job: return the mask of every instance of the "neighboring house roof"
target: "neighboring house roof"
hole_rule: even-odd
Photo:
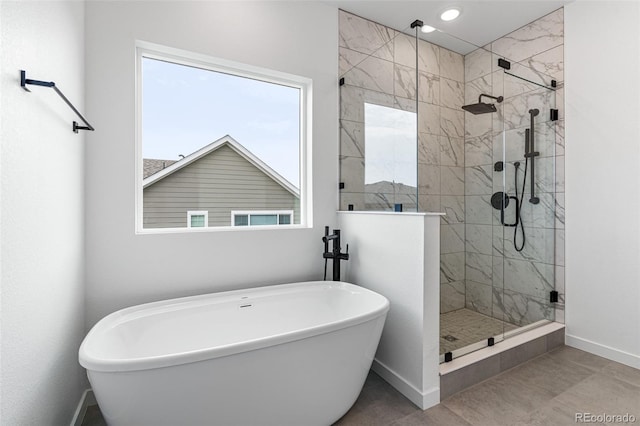
[[[299,198],[299,189],[279,174],[229,135],[226,135],[221,138],[180,160],[175,162],[167,167],[150,175],[144,175],[143,184],[143,189],[149,186],[196,161],[201,158],[215,151],[223,146],[228,146],[258,169],[295,196]]]
[[[146,178],[168,167],[177,162],[177,160],[171,160],[149,159],[143,159],[143,178],[147,179]]]

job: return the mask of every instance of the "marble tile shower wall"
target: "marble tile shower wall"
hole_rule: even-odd
[[[548,294],[554,287],[564,296],[564,139],[563,10],[560,9],[485,46],[465,56],[465,103],[476,103],[480,93],[506,97],[497,114],[474,115],[465,113],[465,252],[466,307],[518,325],[525,325],[541,319],[564,321],[563,311],[553,309],[548,302]],[[501,227],[499,212],[490,206],[490,195],[506,187],[507,194],[514,195],[514,161],[521,162],[520,180],[524,163],[524,129],[529,126],[529,108],[540,108],[540,114],[536,119],[536,150],[541,154],[536,159],[536,190],[541,204],[534,205],[528,202],[530,173],[527,181],[522,216],[527,237],[524,250],[518,253],[513,246],[513,228]],[[506,75],[496,64],[499,57],[506,57],[513,63],[510,72],[549,85],[551,77],[558,81],[558,89],[554,92]],[[550,122],[549,108],[559,108],[560,121]],[[504,171],[494,171],[494,162],[501,161],[506,153]],[[507,222],[513,222],[513,208],[507,208]]]
[[[416,112],[415,39],[390,28],[345,12],[340,11],[340,75],[346,77],[340,96],[340,166],[341,180],[340,209],[347,210],[351,204],[355,210],[393,210],[393,203],[401,202],[408,210],[418,204],[418,211],[442,211],[446,213],[441,226],[441,313],[466,307],[519,325],[554,316],[563,322],[563,311],[553,312],[548,303],[548,291],[554,287],[564,294],[564,148],[563,67],[563,10],[558,10],[464,57],[456,53],[421,40],[418,45],[418,201],[413,188],[370,189],[364,186],[364,102]],[[536,190],[542,202],[535,206],[525,202],[522,215],[527,231],[527,245],[521,254],[513,250],[513,233],[500,226],[499,215],[489,204],[491,194],[502,189],[504,178],[509,193],[513,194],[513,161],[524,159],[524,128],[528,126],[528,110],[534,103],[542,108],[536,127],[539,156],[536,162]],[[463,104],[476,102],[480,92],[506,97],[500,114],[473,116],[460,110]],[[506,57],[513,63],[513,72],[534,80],[548,81],[549,74],[558,81],[558,90],[553,93],[505,76],[497,64],[498,57]],[[493,164],[502,158],[502,111],[507,129],[506,138],[507,164],[504,175],[493,170]],[[554,97],[561,119],[554,123],[548,121],[548,108],[553,107]]]
[[[464,101],[464,63],[462,55],[421,40],[418,45],[418,207],[419,211],[446,212],[441,225],[441,312],[447,312],[465,307],[465,231],[464,114],[461,108]],[[341,86],[340,147],[340,164],[341,182],[345,184],[340,195],[340,208],[346,211],[351,203],[355,210],[393,210],[394,201],[403,203],[405,208],[416,208],[415,194],[403,193],[403,188],[396,188],[396,194],[373,191],[364,185],[364,102],[416,112],[416,51],[415,38],[340,10],[339,25],[340,76],[344,76],[345,84]]]

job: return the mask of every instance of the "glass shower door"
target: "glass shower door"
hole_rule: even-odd
[[[556,173],[555,162],[557,109],[556,96],[557,83],[553,78],[521,64],[510,63],[510,68],[494,74],[494,78],[501,82],[503,101],[494,119],[494,128],[502,128],[494,140],[494,156],[495,162],[493,172],[494,192],[492,196],[494,248],[493,259],[493,317],[503,321],[504,337],[509,336],[555,319],[555,310],[553,300],[555,288],[555,257],[556,235],[555,229],[556,189]]]

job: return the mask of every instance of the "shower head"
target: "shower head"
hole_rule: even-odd
[[[482,101],[482,97],[487,97],[495,100],[500,104],[503,100],[503,96],[496,97],[484,94],[481,94],[478,99],[478,103],[475,104],[465,105],[461,108],[475,115],[488,113],[492,113],[497,111],[495,104],[483,103]]]
[[[496,112],[497,110],[494,104],[481,103],[477,103],[463,106],[461,108],[475,115]]]

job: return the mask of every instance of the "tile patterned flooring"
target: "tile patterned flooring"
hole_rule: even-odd
[[[518,328],[517,326],[511,324],[468,309],[460,309],[446,313],[440,315],[440,354],[456,350],[471,344],[479,342],[493,336]],[[445,336],[452,336],[458,340],[452,341],[445,339]]]
[[[575,413],[591,413],[595,415],[622,415],[628,413],[636,417],[635,425],[640,423],[640,370],[629,367],[567,346],[561,347],[453,395],[436,406],[424,411],[419,409],[377,375],[371,372],[357,401],[348,413],[333,426],[408,426],[427,425],[450,426],[553,426],[576,425]],[[91,406],[85,417],[82,426],[105,426],[97,406]],[[595,426],[606,424],[594,422]]]

